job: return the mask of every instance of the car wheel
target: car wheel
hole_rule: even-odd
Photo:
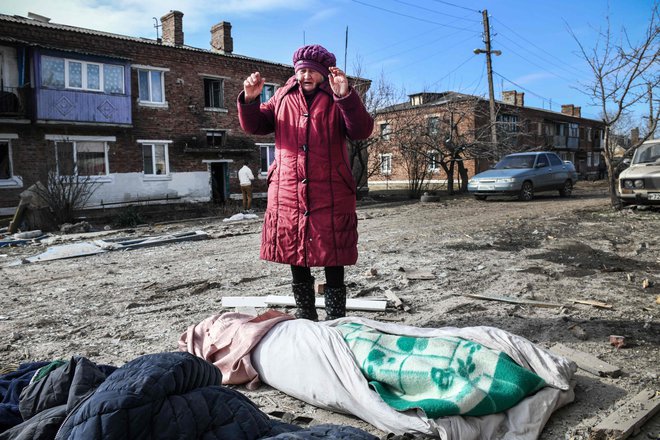
[[[519,195],[519,199],[523,201],[528,201],[532,200],[534,195],[534,191],[532,182],[528,181],[524,181],[522,185]]]
[[[474,195],[475,199],[481,201],[486,200],[487,196],[483,195]]]
[[[571,180],[566,180],[564,183],[563,187],[559,190],[559,193],[561,197],[570,197],[572,193],[573,186]]]

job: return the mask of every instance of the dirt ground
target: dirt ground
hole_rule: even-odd
[[[600,377],[578,370],[575,402],[552,414],[540,439],[587,439],[589,428],[643,389],[660,391],[660,209],[612,211],[603,183],[580,182],[569,200],[553,194],[541,195],[529,203],[503,199],[480,202],[466,196],[446,198],[436,203],[362,201],[358,209],[360,241],[358,265],[346,268],[350,297],[382,296],[389,289],[410,307],[409,312],[389,307],[385,313],[348,312],[355,315],[425,327],[490,325],[521,335],[546,348],[558,343],[591,354],[623,370],[619,378]],[[151,225],[130,229],[55,237],[53,245],[111,237],[140,237],[199,230],[208,233],[209,239],[62,260],[14,265],[10,263],[44,252],[44,243],[0,250],[0,367],[27,361],[64,359],[76,354],[104,363],[118,366],[142,354],[176,350],[179,334],[208,316],[225,311],[220,304],[223,296],[290,295],[288,267],[258,260],[262,216],[254,221],[224,222],[220,218]],[[385,434],[356,418],[320,410],[265,386],[253,392],[238,388],[266,411],[278,410],[324,422],[354,425],[380,436]],[[565,307],[539,307],[465,297],[465,293],[558,303]],[[660,413],[646,423],[634,439],[660,438]],[[609,335],[625,335],[627,345],[619,350],[609,344]],[[432,272],[431,280],[409,280],[411,269]],[[612,305],[610,309],[575,303],[571,299],[600,301]]]

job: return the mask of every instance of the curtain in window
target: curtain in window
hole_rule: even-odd
[[[151,101],[156,102],[164,102],[162,91],[162,82],[161,80],[162,76],[162,72],[155,71],[151,71]]]
[[[65,76],[64,71],[64,59],[45,56],[41,58],[41,72],[42,86],[58,88],[65,88],[64,80]]]
[[[96,64],[87,64],[87,88],[93,90],[100,90],[100,66]]]
[[[124,93],[124,70],[123,66],[115,65],[104,65],[103,69],[104,87],[104,91],[107,93]]]
[[[76,88],[82,88],[83,84],[82,83],[82,64],[78,62],[68,61],[68,86]]]
[[[78,174],[82,176],[106,175],[105,162],[105,146],[103,142],[77,142],[76,144],[77,162]]]
[[[167,172],[166,168],[165,145],[154,145],[154,159],[156,172],[155,174],[159,175],[163,175]]]
[[[149,84],[149,72],[147,71],[140,70],[138,73],[139,95],[139,99],[142,101],[150,101]]]

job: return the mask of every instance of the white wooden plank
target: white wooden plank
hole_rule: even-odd
[[[251,307],[260,308],[267,307],[266,297],[262,296],[259,297],[255,296],[248,296],[242,297],[236,296],[238,297],[222,297],[222,307]]]
[[[346,305],[347,310],[379,311],[384,311],[387,305],[386,301],[377,301],[348,298]],[[295,306],[295,299],[291,296],[268,295],[266,299],[267,304],[271,305],[288,306]],[[320,297],[316,297],[315,306],[318,308],[325,308],[325,303],[324,298]]]

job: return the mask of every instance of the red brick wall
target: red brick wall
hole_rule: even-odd
[[[168,108],[153,108],[137,105],[138,86],[136,69],[131,69],[132,127],[85,126],[66,124],[7,124],[0,117],[0,133],[18,133],[19,139],[13,141],[14,174],[24,177],[23,189],[0,189],[0,208],[16,206],[18,194],[35,181],[37,165],[51,159],[52,151],[46,147],[45,134],[116,136],[117,140],[110,148],[110,171],[114,173],[139,172],[143,169],[141,152],[137,139],[173,140],[168,149],[171,172],[206,171],[208,166],[201,160],[234,159],[229,171],[237,171],[245,158],[252,162],[255,174],[259,163],[259,150],[253,142],[273,142],[274,136],[249,137],[244,135],[239,125],[235,100],[242,88],[243,80],[251,73],[258,70],[271,83],[282,85],[293,73],[293,68],[238,56],[225,55],[209,51],[183,49],[164,45],[49,28],[42,26],[0,21],[0,37],[9,37],[34,45],[61,50],[129,59],[131,64],[165,68],[170,69],[164,74],[165,94]],[[237,144],[254,146],[243,153],[229,152],[197,153],[185,152],[186,143],[190,144],[194,135],[203,146],[206,134],[201,128],[227,130],[228,136],[227,148]],[[225,113],[204,111],[204,96],[203,77],[199,74],[205,74],[226,77],[224,84]],[[265,182],[257,179],[255,191],[265,191]],[[231,192],[239,192],[237,179],[231,180]]]

